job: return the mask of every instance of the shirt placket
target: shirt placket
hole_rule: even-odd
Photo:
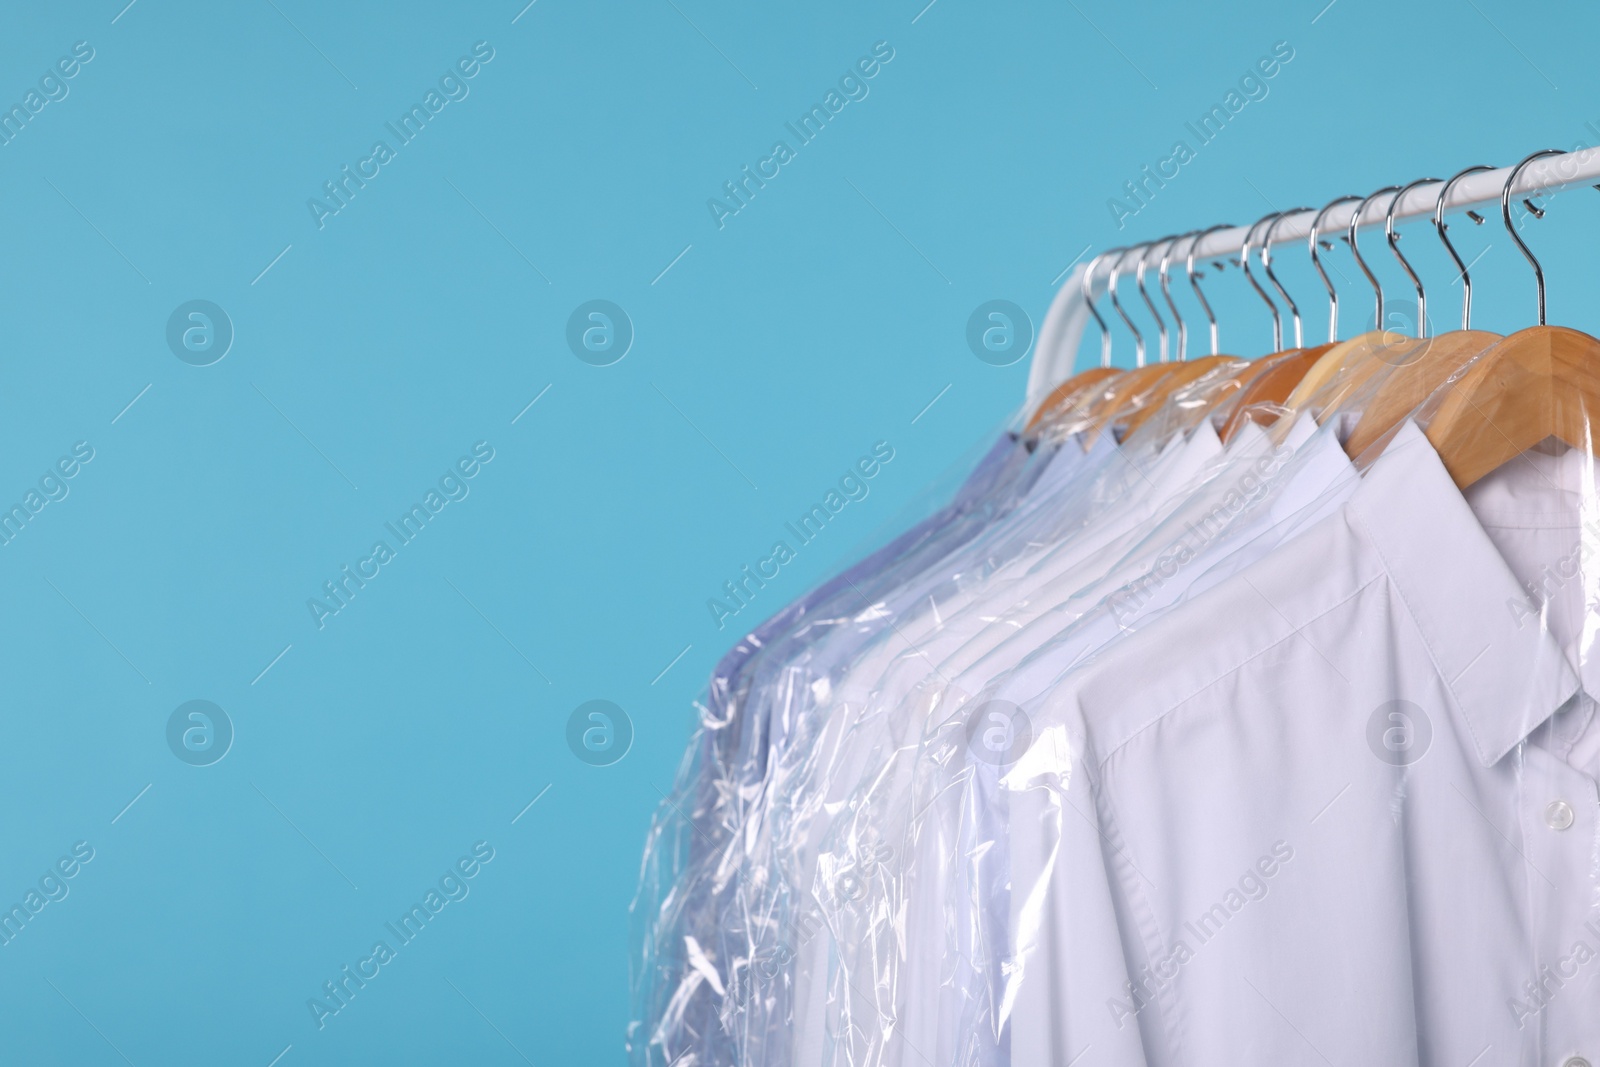
[[[1589,1067],[1600,1062],[1600,909],[1597,905],[1596,834],[1600,826],[1600,791],[1594,778],[1564,762],[1561,754],[1527,743],[1522,746],[1518,801],[1528,870],[1529,978],[1517,996],[1536,1015],[1525,1022],[1534,1064],[1555,1067]]]

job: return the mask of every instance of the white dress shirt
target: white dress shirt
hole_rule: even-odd
[[[1037,808],[1043,847],[1099,854],[1109,871],[1108,902],[1070,877],[1094,864],[1055,854],[1031,906],[1041,918],[1031,966],[1070,973],[1109,925],[1119,930],[1131,985],[1092,996],[1117,1034],[1137,1028],[1148,1063],[1551,1064],[1600,1061],[1600,817],[1594,766],[1570,762],[1585,740],[1597,670],[1585,650],[1592,609],[1566,634],[1523,586],[1566,556],[1596,498],[1591,468],[1567,457],[1514,461],[1464,499],[1421,433],[1410,424],[1399,433],[1344,507],[1280,549],[1122,642],[1034,720],[1039,739],[1011,773],[1061,797]],[[1094,834],[1048,836],[1052,814],[1063,824],[1093,815]],[[1062,814],[1089,784],[1096,810]],[[1474,515],[1472,503],[1485,507],[1489,530]]]

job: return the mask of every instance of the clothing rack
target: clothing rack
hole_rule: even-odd
[[[1083,284],[1089,262],[1078,263],[1056,294],[1038,337],[1030,369],[1026,406],[1034,410],[1054,388],[1073,374],[1080,339],[1089,319]],[[1600,181],[1600,149],[1599,145],[1538,159],[1525,166],[1511,192],[1514,199],[1541,196]],[[1450,212],[1500,200],[1514,166],[1468,174],[1456,180],[1443,207]],[[1195,259],[1240,255],[1251,225],[1216,230],[1200,238],[1194,248]],[[1393,208],[1395,219],[1433,215],[1443,180],[1410,188]],[[1317,209],[1293,213],[1269,230],[1272,245],[1308,239]],[[1320,235],[1346,232],[1361,202],[1350,201],[1335,205],[1324,214],[1318,228]],[[1383,225],[1391,202],[1380,195],[1363,214],[1361,227]],[[1103,263],[1091,282],[1091,293],[1097,297],[1105,292],[1110,272]],[[1258,249],[1269,243],[1259,231],[1250,245]],[[1187,246],[1179,249],[1186,256]]]

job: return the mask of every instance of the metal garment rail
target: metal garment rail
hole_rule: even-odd
[[[1600,181],[1600,146],[1539,159],[1525,166],[1512,192],[1513,198],[1537,196]],[[1499,200],[1514,167],[1510,166],[1469,174],[1455,183],[1443,208],[1448,212]],[[1199,241],[1195,250],[1196,259],[1238,254],[1242,249],[1249,226],[1238,226],[1211,233]],[[1442,181],[1420,185],[1406,192],[1394,211],[1396,219],[1433,215]],[[1271,234],[1274,245],[1308,238],[1316,209],[1287,216]],[[1318,233],[1337,235],[1348,228],[1359,202],[1349,202],[1333,207],[1323,219]],[[1382,195],[1371,202],[1363,218],[1362,226],[1382,225],[1391,198]],[[1251,246],[1258,247],[1262,244],[1260,232]]]

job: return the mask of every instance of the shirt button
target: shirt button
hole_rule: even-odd
[[[1555,830],[1564,830],[1570,827],[1574,820],[1574,812],[1572,808],[1567,802],[1560,800],[1549,802],[1545,810],[1545,819],[1549,827]],[[1587,1061],[1575,1057],[1566,1062],[1565,1067],[1589,1067]]]
[[[1562,1067],[1591,1067],[1590,1062],[1586,1059],[1580,1056],[1573,1056],[1564,1061]]]

